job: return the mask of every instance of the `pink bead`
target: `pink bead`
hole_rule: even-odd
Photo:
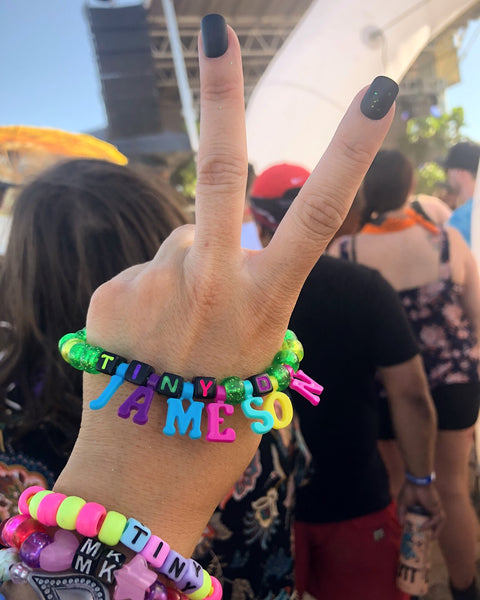
[[[145,559],[150,564],[155,568],[160,568],[164,563],[169,553],[170,549],[170,545],[157,536],[152,534],[147,542],[147,543],[140,553]]]
[[[223,590],[221,585],[218,579],[212,576],[211,577],[212,586],[213,592],[212,590],[208,596],[207,595],[208,600],[221,600],[221,599],[223,595]]]
[[[36,493],[41,491],[45,491],[45,488],[40,486],[31,486],[23,491],[19,498],[18,504],[18,508],[20,513],[28,516],[30,515],[28,504],[30,500]]]
[[[226,389],[224,386],[218,385],[217,386],[216,394],[215,398],[215,402],[219,402],[220,403],[225,402],[226,398]]]
[[[44,497],[39,504],[37,511],[37,520],[47,527],[57,527],[56,516],[59,506],[66,497],[66,495],[59,493],[53,493]]]
[[[32,518],[28,518],[20,523],[18,525],[13,533],[12,540],[12,547],[18,548],[19,550],[26,538],[32,534],[38,532],[46,533],[46,529],[42,524]]]
[[[41,569],[50,572],[65,571],[71,567],[75,553],[79,545],[79,541],[73,533],[69,531],[60,529],[55,534],[53,542],[44,548],[40,554],[39,563]]]
[[[21,514],[9,518],[8,520],[4,522],[2,530],[1,538],[4,545],[9,547],[13,547],[13,535],[17,527],[22,523],[30,518],[28,515]]]
[[[97,537],[106,516],[107,512],[104,506],[94,502],[87,502],[80,510],[76,520],[76,528],[77,532],[86,537]]]

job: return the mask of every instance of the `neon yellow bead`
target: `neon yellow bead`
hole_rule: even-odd
[[[42,490],[44,491],[37,492],[31,499],[28,506],[30,514],[33,519],[37,520],[37,514],[39,505],[43,498],[53,492],[49,490]]]
[[[293,416],[293,409],[290,398],[286,394],[276,391],[278,392],[273,392],[265,396],[262,408],[272,414],[274,421],[273,429],[281,429],[286,427],[291,423]],[[279,404],[281,408],[282,414],[281,418],[278,417],[275,407],[275,403]]]
[[[203,570],[203,583],[201,587],[194,592],[185,595],[192,600],[204,600],[208,595],[212,589],[212,585],[211,578],[207,571]]]
[[[69,496],[61,503],[56,516],[57,523],[60,528],[73,531],[76,527],[76,521],[81,508],[86,504],[85,500],[76,496]]]
[[[269,377],[272,384],[273,390],[273,391],[277,391],[279,387],[278,381],[276,377],[274,375],[270,374],[269,373]]]
[[[98,540],[109,546],[114,546],[118,544],[127,524],[127,518],[122,514],[115,511],[108,511],[103,523],[98,534]]]
[[[302,361],[304,357],[304,351],[303,346],[299,340],[285,340],[282,345],[282,350],[290,350],[294,352],[299,360]]]

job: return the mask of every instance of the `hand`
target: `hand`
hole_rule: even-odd
[[[167,371],[189,379],[200,374],[221,379],[232,374],[244,378],[264,370],[280,347],[293,308],[304,281],[345,216],[364,175],[384,139],[393,118],[392,93],[383,118],[367,118],[359,108],[367,90],[357,94],[328,149],[290,209],[267,248],[258,252],[241,249],[240,242],[247,173],[247,159],[241,55],[237,37],[230,28],[214,32],[213,39],[229,41],[225,52],[215,58],[207,58],[200,42],[201,106],[200,146],[197,165],[196,226],[183,226],[172,233],[151,262],[130,268],[100,287],[93,295],[87,317],[87,341],[123,356],[151,364],[158,374]],[[249,422],[238,408],[225,425],[236,430],[236,442],[229,444],[213,443],[177,435],[168,438],[162,433],[167,403],[160,398],[152,404],[147,425],[139,426],[118,417],[115,411],[131,390],[126,383],[104,409],[89,411],[87,402],[100,395],[108,380],[102,375],[85,375],[84,382],[85,409],[79,438],[68,464],[57,483],[56,490],[71,495],[79,495],[135,517],[163,535],[179,552],[190,553],[214,508],[245,469],[259,444],[260,436],[251,431]],[[211,20],[206,19],[203,40],[209,47]]]
[[[408,507],[417,504],[421,505],[432,516],[429,520],[425,522],[421,530],[432,529],[432,537],[436,538],[445,520],[445,515],[435,483],[432,483],[426,486],[416,485],[406,480],[397,498],[398,513],[400,524],[404,526],[405,517]]]

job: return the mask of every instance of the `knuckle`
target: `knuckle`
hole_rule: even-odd
[[[339,155],[347,164],[349,168],[356,171],[358,170],[362,176],[368,169],[372,161],[374,156],[366,141],[348,139],[346,136],[338,136],[334,140],[333,144],[335,145]]]
[[[237,80],[230,79],[223,77],[216,78],[212,78],[206,81],[201,82],[201,104],[210,103],[210,102],[219,103],[225,102],[226,103],[238,97],[239,89],[239,85]]]
[[[338,201],[338,191],[330,190],[326,187],[323,187],[321,197],[310,196],[305,199],[299,212],[298,217],[300,226],[309,236],[317,238],[326,238],[331,236],[340,226],[345,216],[343,205]]]
[[[245,182],[247,175],[247,164],[244,156],[237,153],[232,152],[230,148],[223,148],[219,147],[211,152],[199,158],[197,166],[197,192],[203,188],[223,186],[227,187],[238,186],[239,182]]]

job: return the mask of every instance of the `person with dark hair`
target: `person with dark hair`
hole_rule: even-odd
[[[15,203],[11,234],[1,271],[0,288],[0,418],[3,445],[0,449],[0,484],[3,500],[0,504],[0,511],[4,517],[26,481],[42,480],[51,486],[66,462],[78,433],[81,410],[81,373],[69,369],[58,352],[58,340],[69,327],[80,329],[84,325],[91,294],[102,284],[129,266],[151,260],[172,229],[187,222],[181,210],[181,198],[167,185],[154,187],[126,167],[99,160],[81,159],[62,162],[39,175],[21,191]]]
[[[447,181],[452,194],[457,195],[457,205],[447,224],[454,227],[460,231],[468,245],[471,246],[471,225],[473,205],[473,197],[480,156],[480,145],[472,142],[460,142],[452,147],[449,151],[443,166],[446,170],[447,176]]]
[[[341,238],[332,245],[331,253],[378,270],[397,291],[409,318],[419,344],[438,418],[438,429],[435,453],[435,466],[438,488],[446,513],[446,522],[439,535],[439,541],[451,581],[453,598],[468,600],[478,598],[475,575],[476,516],[470,499],[468,480],[468,463],[473,444],[473,428],[478,416],[480,401],[479,354],[480,318],[480,285],[477,264],[465,241],[456,229],[438,226],[408,206],[407,201],[414,178],[408,183],[405,174],[412,173],[408,159],[398,151],[381,150],[376,156],[364,179],[365,211],[366,223],[358,234]],[[388,467],[393,491],[397,493],[404,477],[404,467],[400,458],[386,403],[380,403],[385,412],[382,421],[382,455]],[[403,197],[396,193],[394,201],[389,196],[397,188],[402,190]]]
[[[50,599],[54,596],[122,600],[220,600],[223,594],[219,583],[190,556],[213,511],[250,462],[266,429],[285,426],[292,414],[288,397],[281,390],[291,386],[303,389],[304,401],[317,402],[319,385],[298,368],[303,355],[301,344],[287,328],[290,316],[305,279],[341,223],[373,157],[379,149],[392,122],[398,85],[387,77],[379,77],[355,96],[317,169],[306,182],[266,249],[252,253],[240,247],[247,169],[247,156],[241,52],[237,36],[220,15],[204,16],[199,42],[201,102],[195,225],[178,227],[168,236],[152,260],[127,269],[100,286],[91,297],[84,329],[64,335],[60,344],[63,357],[84,371],[82,424],[74,449],[52,492],[33,486],[19,500],[21,513],[1,525],[1,539],[9,548],[1,551],[3,585],[0,592],[9,600]]]
[[[332,257],[322,256],[305,282],[290,320],[290,325],[302,341],[309,375],[322,382],[324,389],[319,406],[307,405],[292,391],[304,439],[311,454],[314,470],[307,482],[296,490],[295,527],[295,585],[300,597],[306,592],[315,598],[371,600],[402,599],[407,597],[395,586],[401,529],[389,490],[388,477],[377,447],[377,405],[374,387],[374,374],[379,373],[386,386],[408,471],[420,478],[432,472],[435,435],[435,414],[417,344],[401,304],[394,290],[376,271]],[[262,243],[267,246],[296,195],[309,176],[309,172],[298,165],[283,163],[270,167],[261,173],[253,184],[251,203]],[[431,525],[437,531],[442,521],[442,511],[434,483],[423,487],[406,480],[398,501],[398,511],[402,520],[408,505],[416,501],[432,513]],[[355,226],[355,209],[346,220],[350,227]],[[361,206],[362,196],[357,194],[356,203]]]

